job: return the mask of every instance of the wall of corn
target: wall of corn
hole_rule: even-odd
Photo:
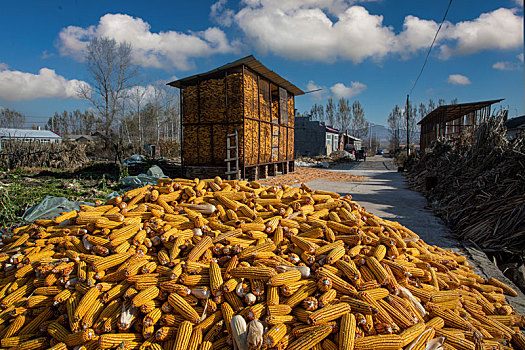
[[[242,164],[243,158],[246,166],[275,162],[280,162],[293,159],[294,153],[294,96],[288,93],[282,102],[275,94],[277,87],[247,68],[243,72],[238,68],[231,72],[224,73],[224,77],[213,79],[207,79],[194,86],[189,86],[183,89],[183,130],[184,164],[189,166],[202,165],[223,165],[226,157],[226,135],[234,132],[236,127],[239,132],[239,153]],[[280,115],[283,111],[285,115],[281,120]],[[284,106],[280,113],[280,104]]]
[[[224,181],[217,177],[209,180],[160,179],[157,185],[136,189],[102,203],[14,229],[12,234],[0,237],[0,349],[232,349],[393,349],[525,349],[523,316],[516,313],[505,299],[517,295],[516,291],[496,279],[484,279],[475,274],[464,256],[426,243],[408,228],[368,212],[350,197],[323,191],[313,191],[305,185],[298,187],[267,187],[256,182]]]

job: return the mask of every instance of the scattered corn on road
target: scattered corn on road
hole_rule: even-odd
[[[520,313],[525,314],[525,295],[514,286],[488,258],[483,252],[470,245],[461,243],[454,239],[449,237],[451,232],[441,219],[434,215],[425,197],[418,192],[409,189],[403,175],[397,172],[397,167],[391,158],[380,156],[368,157],[366,161],[354,162],[340,164],[332,171],[345,172],[360,176],[365,176],[368,180],[361,182],[338,182],[319,179],[307,183],[311,188],[338,192],[343,195],[350,194],[359,203],[369,211],[380,217],[397,221],[409,228],[420,236],[427,243],[460,252],[469,258],[470,264],[474,266],[477,273],[484,278],[494,277],[511,284],[518,291],[518,297],[508,297],[510,304]]]

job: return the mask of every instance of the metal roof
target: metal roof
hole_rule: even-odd
[[[195,84],[199,81],[219,72],[243,65],[251,69],[275,84],[287,90],[296,96],[302,95],[305,93],[296,86],[265,66],[252,55],[250,55],[207,72],[198,74],[171,82],[167,84],[175,87],[182,88]]]
[[[502,101],[503,99],[498,99],[496,100],[491,100],[451,105],[441,106],[435,109],[425,116],[422,120],[418,122],[419,125],[430,122],[433,122],[434,117],[440,116],[444,111],[446,118],[445,123],[459,118],[463,116],[476,111],[483,108]]]
[[[24,129],[4,128],[0,128],[0,138],[27,138],[50,139],[60,139],[62,137],[49,130],[42,130]]]

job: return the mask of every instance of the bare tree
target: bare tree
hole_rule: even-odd
[[[360,138],[363,138],[367,136],[369,131],[369,124],[365,117],[364,109],[362,107],[359,101],[355,101],[352,105],[352,128],[354,135]]]
[[[404,127],[406,134],[407,132],[410,137],[408,138],[411,140],[411,144],[415,144],[415,137],[419,127],[417,124],[418,120],[417,115],[417,104],[415,105],[409,104],[407,109],[405,111],[404,121],[405,123]],[[407,115],[408,117],[408,125],[407,124]],[[407,129],[406,131],[407,127],[408,126],[408,130]],[[405,137],[406,139],[406,135],[405,133]]]
[[[435,102],[431,99],[429,99],[428,108],[428,113],[432,112],[436,107]]]
[[[391,149],[395,150],[399,149],[401,135],[400,134],[403,122],[402,118],[403,114],[399,106],[397,104],[392,110],[388,118],[388,122],[389,130],[391,134],[391,146],[390,144]]]
[[[132,115],[137,118],[138,127],[138,131],[139,145],[142,149],[142,147],[144,140],[143,130],[142,125],[142,112],[141,108],[145,102],[147,90],[147,87],[135,86],[130,90],[129,95],[130,102],[132,105],[133,110]]]
[[[23,128],[26,116],[16,111],[7,108],[5,109],[0,109],[0,127],[7,128]]]
[[[324,120],[324,107],[321,105],[315,104],[311,107],[310,112],[310,114],[313,120],[322,121]]]
[[[336,118],[336,126],[342,130],[346,130],[351,127],[352,117],[352,109],[348,99],[341,98],[337,103]]]
[[[325,109],[325,118],[329,125],[334,125],[336,120],[336,108],[332,98],[329,98]]]
[[[131,45],[128,43],[118,43],[113,39],[103,37],[92,39],[86,49],[86,65],[90,76],[87,80],[90,85],[81,85],[78,92],[79,96],[84,99],[90,101],[104,122],[104,131],[105,135],[109,140],[115,119],[122,110],[123,105],[122,101],[126,96],[126,92],[130,88],[137,73],[136,69],[131,62]]]

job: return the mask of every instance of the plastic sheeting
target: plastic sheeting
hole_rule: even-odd
[[[64,197],[60,197],[46,196],[43,201],[26,210],[22,217],[23,220],[27,222],[32,222],[38,219],[50,219],[60,215],[60,213],[79,209],[81,204],[92,205],[94,204],[92,203],[77,201],[71,201]],[[157,179],[166,177],[161,168],[155,165],[148,169],[147,174],[141,174],[137,176],[129,176],[121,179],[120,181],[126,189],[142,187],[148,185],[154,185],[157,183]],[[107,199],[120,195],[118,192],[114,192],[109,195]]]
[[[148,185],[156,185],[159,178],[164,178],[167,176],[163,172],[161,168],[155,165],[148,169],[147,174],[140,174],[136,176],[129,176],[119,179],[126,189],[142,187]]]
[[[61,212],[65,212],[79,209],[81,204],[93,205],[93,203],[74,201],[69,200],[66,198],[62,197],[46,196],[43,201],[27,209],[23,214],[22,219],[27,222],[32,222],[38,219],[50,219],[60,215]]]

